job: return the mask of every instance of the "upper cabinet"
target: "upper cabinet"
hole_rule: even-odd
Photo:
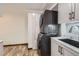
[[[68,3],[62,3],[58,4],[58,23],[62,23],[70,21],[69,20],[69,13],[71,10],[71,5]]]
[[[70,21],[78,20],[79,18],[79,3],[59,3],[58,6],[58,23],[66,23]]]
[[[79,3],[75,3],[75,20],[79,20]]]

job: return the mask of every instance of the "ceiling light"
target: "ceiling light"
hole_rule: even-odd
[[[35,13],[32,13],[33,16],[35,16]]]

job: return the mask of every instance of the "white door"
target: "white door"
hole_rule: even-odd
[[[38,49],[37,48],[37,39],[39,31],[39,25],[40,13],[28,13],[28,48]]]
[[[33,22],[34,24],[32,31],[33,29],[33,49],[37,49],[37,41],[38,35],[40,31],[39,28],[40,30],[39,26],[40,14],[36,13],[33,17],[35,18],[33,18],[34,20]]]
[[[33,25],[32,27],[33,23],[32,19],[33,21],[33,17],[32,13],[28,13],[28,48],[32,48],[32,46],[33,42],[32,44],[33,34],[32,36],[33,30],[32,32],[33,28],[32,29]]]

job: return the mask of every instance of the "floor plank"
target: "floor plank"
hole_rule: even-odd
[[[27,45],[16,45],[12,46],[5,46],[4,49],[4,56],[38,56],[37,50],[29,49],[31,50],[29,50]]]

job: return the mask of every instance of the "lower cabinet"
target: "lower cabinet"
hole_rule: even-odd
[[[64,51],[64,56],[74,56],[76,55],[72,53],[65,49],[63,49]]]
[[[51,55],[54,56],[61,56],[61,55],[58,50],[58,46],[54,40],[52,38],[51,45]]]
[[[53,39],[51,39],[51,56],[79,56],[79,54],[78,54],[72,50],[64,46],[55,40]]]

